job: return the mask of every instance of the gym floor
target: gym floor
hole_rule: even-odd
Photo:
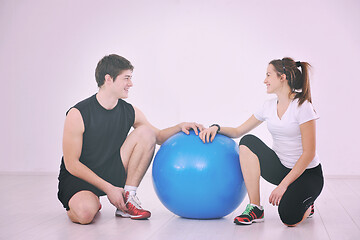
[[[152,211],[152,217],[148,220],[137,221],[114,216],[115,209],[108,201],[106,197],[101,197],[102,209],[97,215],[93,223],[89,225],[81,225],[72,223],[68,218],[61,204],[57,199],[57,174],[38,175],[20,174],[0,174],[0,190],[1,194],[0,203],[1,208],[0,221],[0,239],[25,239],[29,240],[36,239],[75,239],[79,240],[84,239],[88,240],[95,239],[152,239],[156,240],[167,239],[204,239],[208,240],[213,239],[327,239],[359,239],[360,233],[360,178],[340,178],[326,177],[323,191],[315,204],[315,213],[313,218],[306,220],[296,227],[290,228],[283,225],[278,217],[277,208],[266,202],[274,186],[263,181],[261,182],[262,200],[265,210],[265,221],[261,223],[255,223],[250,226],[238,226],[233,223],[233,218],[243,211],[248,201],[247,196],[240,206],[234,212],[223,218],[214,220],[199,220],[185,219],[177,216],[168,211],[157,198],[152,185],[151,172],[149,171],[140,186],[138,192],[138,196],[144,208]]]

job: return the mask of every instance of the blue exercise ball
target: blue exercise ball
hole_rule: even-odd
[[[204,143],[192,130],[188,136],[182,132],[176,134],[168,139],[160,148],[155,157],[152,170],[153,184],[157,195],[166,208],[175,214],[182,217],[198,219],[207,219],[220,218],[226,216],[237,208],[245,197],[246,190],[240,166],[238,148],[237,144],[231,139],[218,133],[212,143]]]

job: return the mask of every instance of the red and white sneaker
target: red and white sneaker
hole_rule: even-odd
[[[118,216],[126,218],[130,218],[136,220],[138,220],[150,218],[151,214],[150,211],[144,210],[141,206],[141,204],[139,200],[136,195],[130,195],[128,191],[125,194],[125,203],[128,209],[128,211],[126,212],[120,211],[122,210],[117,209],[115,215]]]
[[[311,211],[308,217],[306,218],[312,218],[314,214],[314,204],[313,204],[309,207],[311,207]]]

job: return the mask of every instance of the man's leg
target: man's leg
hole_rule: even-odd
[[[96,215],[100,208],[100,203],[99,198],[95,194],[90,191],[81,191],[77,193],[69,200],[69,206],[70,210],[67,213],[71,221],[75,222],[73,223],[87,224],[91,223]]]
[[[123,145],[120,151],[121,156],[127,176],[126,183],[124,188],[125,192],[125,197],[126,205],[128,209],[126,213],[122,212],[121,210],[117,210],[116,213],[117,216],[128,217],[135,219],[146,219],[150,217],[151,213],[140,206],[140,202],[136,196],[136,191],[151,162],[154,153],[156,141],[156,136],[154,132],[149,128],[145,126],[142,126],[137,128],[128,136]]]
[[[150,164],[154,154],[156,141],[156,136],[154,132],[150,128],[146,126],[142,126],[135,129],[126,139],[120,151],[121,156],[127,176],[126,185],[138,187]]]

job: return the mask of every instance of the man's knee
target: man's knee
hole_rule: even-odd
[[[97,196],[91,192],[87,191],[82,191],[77,193],[71,198],[69,202],[69,206],[70,210],[68,211],[68,215],[70,219],[74,222],[82,224],[88,224],[92,222],[99,209],[99,204],[100,206],[99,200]]]
[[[96,210],[89,208],[82,208],[80,209],[70,209],[68,214],[71,220],[74,222],[82,224],[90,224],[93,220],[97,212]]]
[[[146,126],[140,126],[134,130],[134,132],[138,142],[146,146],[151,147],[151,148],[155,146],[156,142],[156,135],[155,133],[150,127]]]

